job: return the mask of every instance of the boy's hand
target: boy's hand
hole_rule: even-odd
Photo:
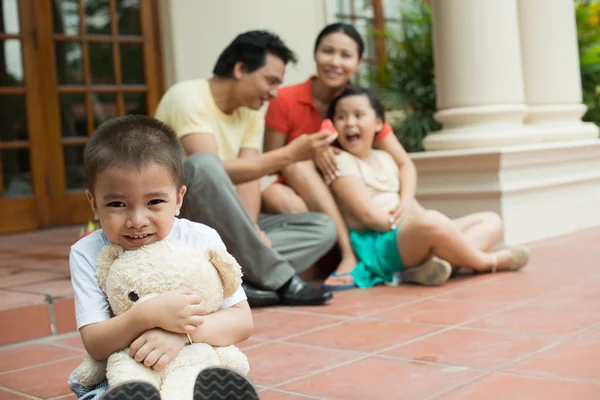
[[[155,328],[144,333],[131,344],[129,353],[135,360],[157,371],[164,369],[169,362],[176,357],[181,350],[185,346],[187,339],[184,335],[165,331],[159,328]]]
[[[193,333],[204,321],[204,316],[205,312],[201,304],[201,298],[192,291],[188,289],[180,289],[166,293],[146,301],[147,311],[153,319],[154,325],[170,332],[181,333]]]

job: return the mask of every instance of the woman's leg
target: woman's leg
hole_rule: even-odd
[[[349,272],[356,266],[357,261],[351,246],[348,230],[346,225],[335,201],[329,189],[322,179],[312,161],[308,161],[294,164],[284,169],[282,172],[287,184],[304,200],[310,211],[321,212],[329,216],[333,221],[336,228],[337,236],[337,241],[341,254],[341,261],[336,270],[337,275]],[[353,278],[346,276],[339,276],[337,277],[330,277],[326,282],[331,285],[351,283]]]
[[[294,214],[305,213],[309,211],[307,206],[303,199],[290,187],[279,183],[274,183],[265,189],[262,193],[262,211],[269,214]]]
[[[485,253],[478,249],[471,243],[467,241],[465,237],[451,220],[439,212],[428,210],[416,218],[408,221],[398,232],[397,241],[398,249],[405,268],[418,266],[428,259],[432,254],[448,262],[453,266],[459,266],[482,272],[491,271],[494,267],[498,270],[508,270],[513,269],[514,253],[507,249],[501,250],[491,253]]]
[[[454,220],[455,225],[464,236],[466,241],[470,243],[478,249],[486,252],[491,250],[502,238],[503,234],[503,222],[499,215],[493,212],[478,212],[461,217]]]

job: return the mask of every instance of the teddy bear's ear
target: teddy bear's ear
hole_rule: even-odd
[[[241,267],[237,262],[234,257],[224,250],[216,248],[207,249],[207,255],[209,260],[217,270],[222,280],[224,291],[224,299],[232,296],[241,284],[242,272]]]
[[[106,283],[108,276],[110,268],[114,261],[123,253],[124,249],[120,246],[111,242],[110,244],[105,246],[101,251],[98,256],[97,263],[97,270],[96,272],[100,288],[106,294]]]

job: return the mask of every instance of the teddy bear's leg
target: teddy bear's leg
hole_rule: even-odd
[[[129,349],[128,348],[113,354],[109,357],[107,367],[107,375],[109,386],[114,386],[124,382],[134,380],[148,382],[160,390],[161,384],[161,374],[147,367],[143,364],[136,361],[129,354]]]
[[[223,347],[215,347],[215,350],[221,361],[221,365],[228,367],[245,377],[248,375],[250,368],[248,360],[246,356],[239,348],[234,345]]]
[[[175,359],[170,362],[165,369],[163,381],[161,389],[161,396],[162,400],[191,400],[193,397],[194,386],[198,373],[203,369],[209,366],[215,366],[220,365],[220,360],[213,347],[207,344],[200,343],[196,343],[184,347]]]

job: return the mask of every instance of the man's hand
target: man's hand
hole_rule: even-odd
[[[264,231],[262,231],[258,224],[255,224],[255,227],[261,238],[264,243],[270,248],[272,247],[272,243],[270,239]]]
[[[138,362],[150,367],[156,371],[160,371],[164,369],[168,363],[176,357],[186,344],[187,338],[185,335],[165,331],[159,328],[155,328],[144,333],[131,344],[129,355]]]
[[[204,321],[204,316],[205,312],[201,304],[201,298],[191,290],[187,289],[179,289],[158,296],[141,303],[140,306],[147,307],[151,316],[154,326],[159,327],[169,332],[182,333],[193,333]]]
[[[287,146],[295,163],[296,162],[315,159],[313,158],[322,151],[334,141],[336,137],[330,134],[329,132],[322,131],[311,134],[302,134],[287,145]]]
[[[338,148],[329,146],[315,156],[314,161],[316,165],[323,175],[331,181],[335,180],[338,175],[338,168],[336,159],[336,155],[342,151]]]

